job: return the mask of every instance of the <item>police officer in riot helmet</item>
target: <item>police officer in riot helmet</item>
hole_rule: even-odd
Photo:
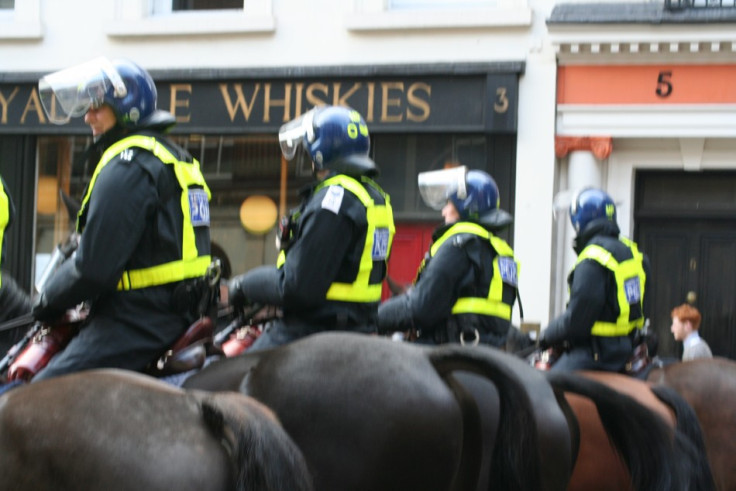
[[[182,306],[190,304],[180,298],[191,294],[191,285],[201,285],[210,264],[209,205],[210,193],[196,160],[164,136],[175,122],[171,114],[157,109],[157,91],[150,73],[128,60],[99,58],[89,62],[47,75],[39,80],[39,91],[45,112],[52,122],[62,125],[74,117],[82,117],[91,128],[94,142],[87,153],[97,160],[91,180],[84,191],[76,227],[80,236],[78,248],[57,270],[35,301],[32,312],[37,320],[52,321],[68,308],[87,302],[90,307],[86,323],[70,344],[35,377],[33,381],[87,369],[109,367],[142,371],[168,349],[201,313]]]
[[[294,158],[299,147],[305,149],[311,159],[315,182],[302,192],[302,204],[291,215],[282,238],[278,265],[259,267],[235,278],[229,283],[229,302],[237,308],[251,302],[280,306],[284,317],[271,323],[250,349],[256,350],[284,344],[320,331],[338,330],[375,334],[378,305],[394,232],[393,215],[389,197],[373,179],[379,172],[369,154],[370,140],[366,123],[357,111],[341,106],[318,106],[280,128],[279,138],[283,154],[288,159]]]
[[[569,209],[569,215],[576,235],[572,246],[579,257],[568,278],[569,300],[565,312],[553,320],[542,332],[539,346],[545,349],[551,347],[563,348],[564,352],[552,366],[552,370],[567,370],[588,369],[621,372],[633,351],[633,340],[638,331],[644,326],[649,306],[647,291],[650,266],[648,258],[638,250],[637,244],[621,235],[616,219],[616,205],[610,196],[601,189],[585,188],[575,194]]]
[[[3,270],[0,274],[0,316],[4,320],[16,318],[31,311],[31,301],[29,295],[21,289],[12,276]],[[15,217],[15,206],[4,179],[0,175],[0,266],[5,267],[6,263],[6,256],[7,230],[13,222]],[[0,331],[0,354],[4,353],[21,338],[27,329],[27,325],[22,325],[14,329]]]
[[[496,234],[512,223],[512,217],[499,207],[499,190],[494,180],[487,172],[458,167],[420,173],[418,178],[420,193],[429,206],[442,211],[445,223],[434,231],[432,244],[420,266],[414,284],[407,291],[384,302],[379,309],[379,331],[384,332],[417,330],[417,342],[429,344],[456,342],[472,344],[480,343],[504,348],[511,323],[512,310],[518,294],[518,266],[510,246]]]

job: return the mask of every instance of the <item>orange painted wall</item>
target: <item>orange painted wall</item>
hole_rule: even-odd
[[[626,65],[622,66],[562,66],[558,70],[557,104],[705,104],[736,103],[736,65],[657,65],[637,66]]]

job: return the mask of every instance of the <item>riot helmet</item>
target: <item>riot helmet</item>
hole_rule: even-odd
[[[449,200],[454,205],[461,219],[475,221],[489,225],[502,226],[511,224],[511,216],[505,211],[500,209],[500,197],[498,187],[494,179],[486,172],[479,170],[469,170],[464,166],[420,173],[418,177],[419,190],[424,202],[433,209],[441,210]]]
[[[65,124],[73,117],[84,116],[88,110],[106,104],[113,109],[118,125],[124,128],[135,128],[140,126],[156,112],[157,91],[153,80],[148,72],[133,62],[123,59],[110,60],[100,57],[82,64],[49,74],[39,79],[39,93],[44,110],[50,121],[56,124]]]
[[[612,198],[606,192],[597,188],[587,187],[580,190],[571,202],[569,212],[572,225],[577,235],[582,234],[591,222],[601,219],[616,223],[616,206]]]
[[[376,165],[369,156],[370,138],[366,123],[358,112],[348,107],[324,105],[316,107],[299,117],[283,125],[279,132],[279,140],[284,157],[288,160],[293,159],[300,145],[308,152],[313,163],[313,171],[327,169],[342,173],[363,175],[377,172]]]

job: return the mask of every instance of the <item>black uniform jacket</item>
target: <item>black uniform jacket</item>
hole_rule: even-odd
[[[181,206],[181,190],[171,165],[165,165],[150,152],[135,147],[113,158],[99,173],[88,203],[88,210],[78,249],[56,272],[45,289],[48,305],[62,309],[72,307],[86,300],[91,306],[88,323],[75,348],[75,356],[96,358],[112,357],[104,365],[135,369],[141,369],[177,339],[193,319],[191,314],[174,308],[172,296],[176,283],[128,291],[117,291],[117,285],[123,271],[159,264],[181,258],[183,217]],[[196,243],[200,253],[209,253],[209,227],[198,227]],[[190,157],[166,142],[162,134],[159,140],[183,160]],[[104,137],[111,144],[123,135],[113,133]],[[95,351],[94,355],[81,354],[85,350]]]
[[[298,213],[293,237],[287,251],[285,263],[278,269],[272,266],[262,267],[245,274],[240,285],[249,301],[282,306],[285,323],[293,321],[312,326],[317,330],[343,329],[375,332],[378,302],[352,302],[328,300],[326,296],[332,282],[352,282],[356,276],[364,246],[367,229],[366,208],[354,194],[345,190],[338,212],[323,206],[323,200],[328,191],[327,186],[314,191],[318,182],[302,192],[303,201]],[[384,197],[369,185],[365,187],[377,204],[384,203]],[[375,275],[379,280],[386,275],[385,265],[372,271],[372,283]]]
[[[622,344],[616,340],[609,343],[607,337],[591,335],[592,326],[597,320],[613,322],[617,319],[619,310],[614,273],[593,259],[586,259],[577,264],[568,279],[570,292],[568,305],[564,313],[549,323],[543,334],[545,343],[552,346],[566,344],[573,348],[577,347],[590,349],[598,354],[599,359],[626,359],[631,353],[631,345],[622,353],[607,353],[609,345],[617,350],[622,350]],[[589,243],[593,242],[612,252],[615,258],[620,261],[631,257],[630,249],[618,239],[620,232],[617,224],[602,219],[599,223],[592,224],[576,239],[575,250],[579,254]],[[650,299],[645,285],[644,298],[644,318],[648,317]],[[648,279],[650,278],[650,264],[648,258],[644,256],[643,266]]]
[[[466,340],[472,340],[476,329],[480,336],[480,342],[497,346],[504,346],[511,321],[492,316],[473,314],[452,315],[451,310],[459,297],[486,297],[493,274],[493,261],[497,254],[487,240],[473,234],[461,233],[453,236],[442,244],[426,265],[420,276],[410,290],[383,303],[379,309],[379,331],[404,331],[413,328],[418,330],[420,340],[432,343],[457,342],[462,331]],[[504,286],[504,301],[513,305],[515,298],[515,289]],[[433,234],[433,240],[439,239],[452,224],[439,227]]]

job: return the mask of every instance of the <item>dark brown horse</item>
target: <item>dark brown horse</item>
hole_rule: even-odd
[[[614,373],[585,371],[572,373],[548,372],[547,377],[556,389],[564,390],[566,399],[573,409],[580,428],[580,447],[568,489],[584,491],[589,489],[617,491],[630,489],[663,490],[710,490],[714,489],[700,429],[694,412],[684,399],[673,391],[650,387],[647,383],[629,376]],[[671,475],[653,473],[652,470],[669,462]],[[634,448],[634,452],[620,453],[616,448]],[[649,438],[643,441],[636,434],[647,434]],[[633,440],[628,442],[616,440]]]
[[[251,353],[214,363],[184,383],[186,387],[208,390],[239,390],[271,407],[302,451],[315,476],[316,487],[321,490],[361,490],[390,489],[413,490],[538,489],[560,490],[568,488],[578,441],[578,424],[562,394],[553,392],[544,375],[517,358],[492,348],[451,345],[429,348],[368,336],[332,333],[319,334],[274,350]],[[603,419],[602,434],[608,448],[639,464],[626,479],[638,489],[676,489],[677,469],[667,428],[650,412],[620,393],[608,391],[604,402],[599,393],[570,383],[567,390],[588,393],[612,416]],[[611,436],[608,431],[620,432],[631,423],[633,430],[621,436]]]
[[[11,390],[0,397],[0,490],[203,490],[311,490],[311,480],[300,452],[279,424],[273,413],[255,400],[236,393],[213,394],[179,390],[145,376],[123,371],[101,370],[80,373],[28,385]]]
[[[717,489],[723,491],[732,491],[736,489],[736,362],[723,358],[716,357],[711,359],[700,359],[686,362],[676,363],[652,370],[647,378],[649,382],[670,387],[676,391],[693,407],[702,428],[704,441]]]
[[[481,473],[493,474],[497,489],[564,490],[572,465],[568,423],[544,377],[513,356],[488,348],[464,348],[457,345],[435,350],[372,336],[324,332],[273,350],[248,353],[212,364],[185,382],[185,387],[213,390],[238,390],[261,401],[275,411],[288,433],[302,450],[315,478],[317,490],[423,490],[478,489]],[[468,385],[492,386],[483,398],[474,399],[458,379],[462,377]],[[493,439],[490,445],[481,436],[486,435]],[[455,371],[464,371],[456,380]]]

